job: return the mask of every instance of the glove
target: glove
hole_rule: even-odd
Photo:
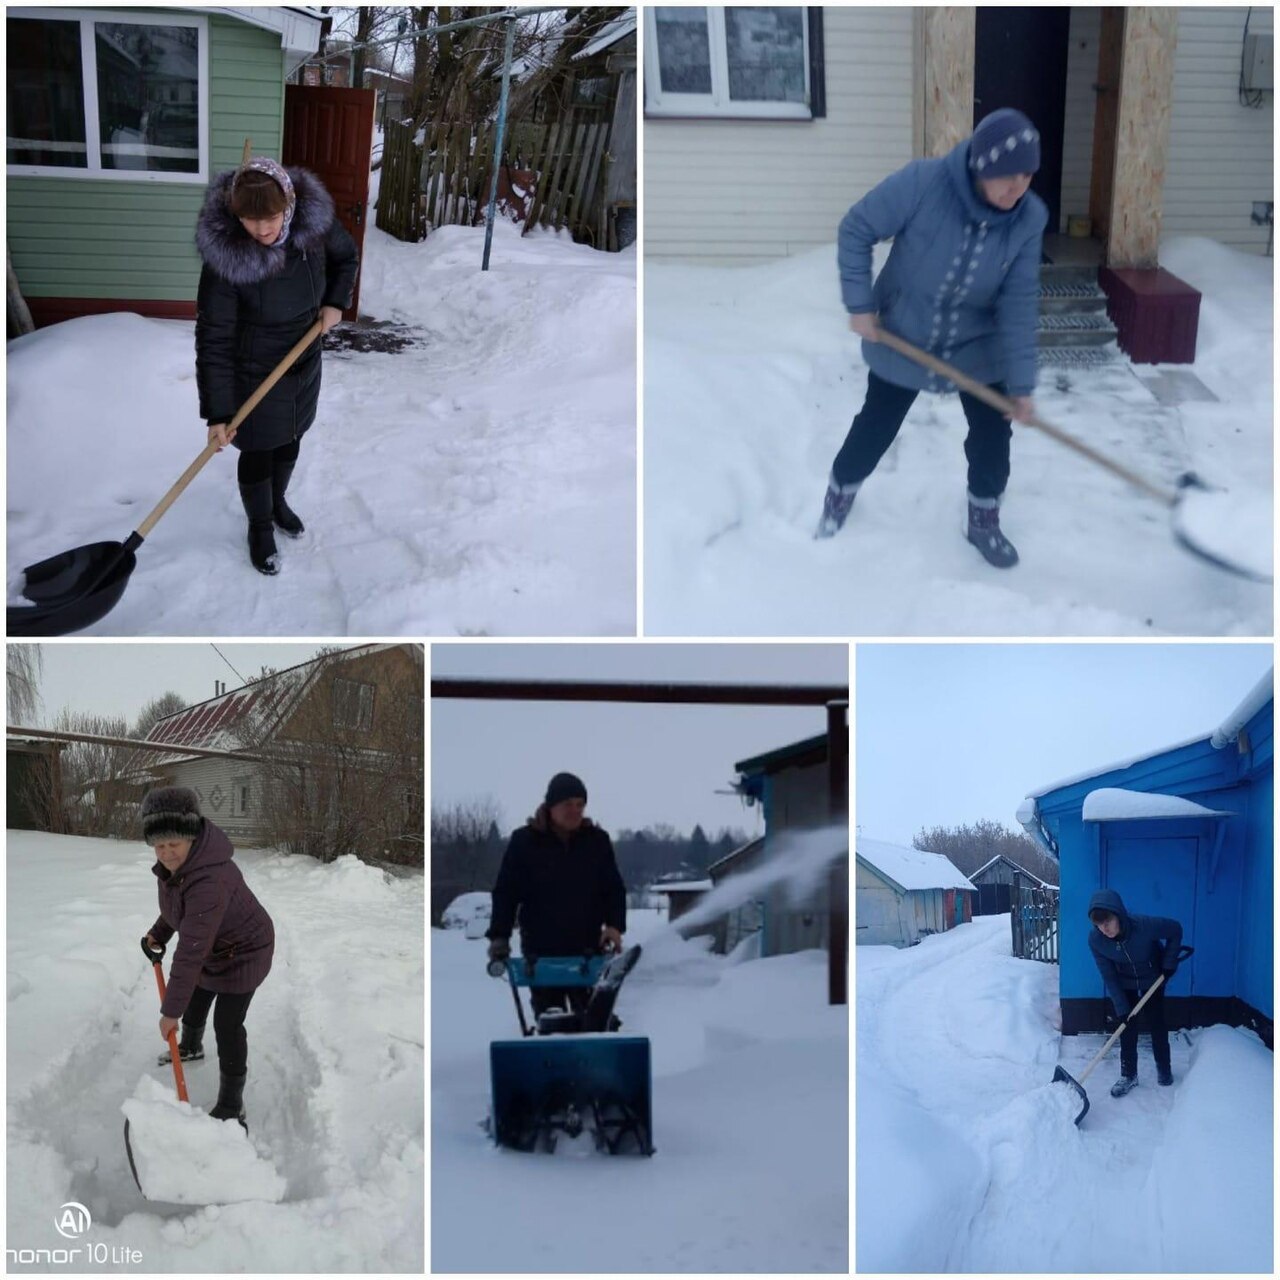
[[[488,961],[505,963],[511,954],[509,938],[495,938],[490,941],[488,949]]]
[[[149,934],[141,938],[141,947],[149,962],[154,963],[163,959],[166,949],[164,944],[155,943]]]

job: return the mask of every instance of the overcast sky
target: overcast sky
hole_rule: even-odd
[[[992,819],[1018,830],[1014,812],[1025,795],[1061,779],[1155,750],[1212,730],[1234,710],[1272,663],[1269,644],[1018,644],[860,645],[856,657],[856,822],[862,835],[908,845],[922,828]]]
[[[736,796],[716,795],[734,778],[734,762],[826,731],[823,708],[773,708],[658,705],[524,703],[437,699],[431,705],[432,806],[489,796],[499,804],[504,831],[520,824],[536,808],[553,773],[566,769],[581,776],[589,792],[588,813],[610,831],[666,822],[686,832],[699,822],[710,835],[725,826],[757,831],[759,809],[746,810]],[[634,644],[554,645],[433,644],[431,656],[432,676],[458,676],[843,684],[849,679],[847,646]]]
[[[210,643],[175,642],[166,644],[76,643],[42,645],[44,672],[41,684],[43,705],[40,726],[48,726],[63,708],[94,714],[124,716],[131,724],[144,704],[172,689],[193,704],[215,696],[215,681],[224,681],[229,690],[257,677],[264,665],[283,669],[311,659],[321,647],[315,644],[218,644],[226,662]]]

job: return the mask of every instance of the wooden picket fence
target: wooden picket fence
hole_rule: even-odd
[[[485,219],[493,165],[496,124],[488,120],[479,124],[439,122],[426,125],[417,145],[412,126],[389,121],[386,126],[384,158],[376,225],[403,240],[421,240],[430,228],[445,225],[476,225]],[[603,195],[608,166],[609,123],[574,117],[571,113],[550,124],[509,124],[501,193],[506,211],[527,229],[538,226],[569,230],[574,237],[603,247],[605,226]]]
[[[1014,872],[1011,898],[1012,955],[1054,964],[1059,962],[1059,889],[1033,880],[1019,872]]]

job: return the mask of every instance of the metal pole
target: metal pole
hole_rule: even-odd
[[[848,856],[832,863],[828,876],[830,908],[828,985],[830,1005],[847,1005],[848,929]],[[829,815],[833,825],[841,821],[848,823],[848,702],[831,701],[827,706],[828,763],[829,771]]]
[[[537,680],[438,677],[431,679],[431,698],[468,698],[517,701],[615,702],[731,705],[824,706],[833,702],[848,702],[848,686],[822,685],[791,685],[569,680]]]
[[[482,271],[488,271],[489,267],[500,169],[502,161],[506,130],[510,77],[514,43],[515,18],[507,18],[506,25],[501,86],[498,112],[493,171],[486,222],[485,241],[482,262]]]

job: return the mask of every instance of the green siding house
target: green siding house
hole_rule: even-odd
[[[123,310],[159,317],[193,318],[200,265],[193,240],[195,220],[211,176],[239,164],[246,136],[257,154],[281,156],[285,79],[318,48],[323,16],[307,8],[7,8],[7,238],[12,267],[38,327],[85,314]]]

